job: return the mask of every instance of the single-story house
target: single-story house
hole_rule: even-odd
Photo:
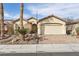
[[[24,28],[29,28],[30,31],[35,32],[40,35],[65,35],[66,33],[66,21],[59,17],[54,15],[50,15],[50,16],[45,17],[41,19],[39,19],[39,20],[33,17],[29,18],[30,19],[25,19],[23,20],[23,24]],[[10,23],[14,24],[12,26],[15,34],[17,32],[15,30],[19,28],[20,26],[20,18],[16,20],[14,20]]]
[[[66,33],[66,21],[62,19],[59,17],[52,15],[45,17],[39,20],[35,19],[37,18],[32,17],[26,20],[30,23],[32,23],[32,29],[36,28],[36,30],[34,30],[38,33],[36,34],[45,35],[65,35]]]
[[[39,20],[37,25],[38,27],[38,34],[47,35],[65,35],[66,33],[66,21],[65,21],[59,17],[58,17],[54,15],[49,15],[51,16],[48,16],[44,18]]]

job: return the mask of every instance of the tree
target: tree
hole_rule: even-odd
[[[67,22],[72,23],[74,19],[72,18],[74,17],[66,17],[68,18],[64,18]]]
[[[23,10],[24,6],[22,2],[20,8],[20,29],[21,29],[25,28],[23,26]]]
[[[24,30],[23,23],[23,10],[24,6],[22,2],[21,4],[20,9],[20,29],[17,31],[19,32],[21,36],[21,40],[25,41],[24,40],[24,34],[21,32],[24,32],[25,28]]]
[[[3,3],[0,3],[0,19],[1,31],[1,39],[3,39],[4,33],[4,12],[3,7]]]

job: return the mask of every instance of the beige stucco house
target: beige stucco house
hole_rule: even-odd
[[[51,16],[48,16],[40,20],[39,20],[37,25],[38,27],[38,34],[47,35],[62,35],[66,34],[66,22],[62,19],[56,16],[53,15],[49,15]]]
[[[59,17],[54,15],[50,15],[50,16],[45,17],[41,19],[37,19],[33,17],[29,18],[30,19],[25,19],[23,20],[23,24],[24,28],[28,28],[30,33],[32,31],[34,30],[32,29],[36,28],[34,31],[35,32],[39,35],[64,35],[70,33],[72,35],[77,35],[76,30],[77,27],[79,27],[79,21],[69,22],[67,22]],[[19,28],[20,26],[20,19],[16,19],[18,20],[5,20],[4,23],[5,26],[4,27],[5,31],[9,34],[12,34],[17,32],[15,30]]]
[[[29,28],[30,31],[33,31],[40,35],[65,35],[66,33],[66,22],[62,19],[56,16],[52,15],[45,17],[39,20],[35,19],[37,18],[32,17],[28,19],[24,19],[23,22],[24,29],[25,28]],[[20,19],[18,19],[13,21],[12,20],[13,26],[12,25],[14,32],[15,34],[16,32],[17,31],[14,31],[20,27]]]

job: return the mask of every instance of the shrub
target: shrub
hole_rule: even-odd
[[[79,27],[77,27],[76,30],[77,33],[79,33]]]
[[[69,31],[66,31],[67,35],[70,35],[71,34],[71,30],[67,30]]]
[[[17,29],[16,31],[23,35],[27,34],[29,30],[26,28],[22,28],[24,29]]]

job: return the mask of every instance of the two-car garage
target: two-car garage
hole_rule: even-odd
[[[64,26],[62,24],[56,23],[53,24],[49,23],[50,24],[45,24],[41,25],[41,34],[44,35],[56,35],[65,34],[64,30]]]
[[[66,22],[59,18],[55,16],[49,16],[43,19],[38,22],[38,34],[45,35],[65,35],[66,33]]]

